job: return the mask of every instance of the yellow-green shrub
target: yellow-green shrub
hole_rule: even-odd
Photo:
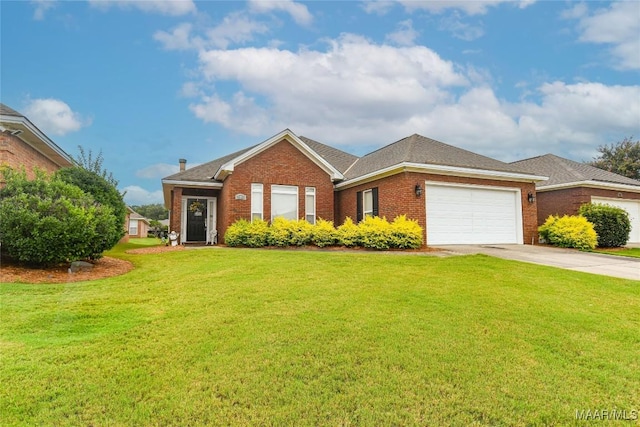
[[[391,226],[385,217],[371,216],[367,216],[357,225],[360,232],[361,245],[366,248],[377,249],[387,249],[390,247],[391,233]]]
[[[312,243],[319,247],[334,246],[338,240],[337,236],[337,232],[334,226],[332,221],[327,221],[322,219],[318,219],[313,227],[312,234]]]
[[[287,219],[280,217],[276,217],[271,223],[269,230],[267,241],[270,246],[278,246],[280,247],[289,246],[291,241],[292,225]]]
[[[413,249],[420,248],[423,243],[423,230],[416,220],[407,219],[406,215],[403,214],[395,218],[390,227],[390,246],[394,248],[407,249]]]
[[[289,245],[302,246],[310,244],[312,240],[314,226],[304,219],[299,219],[297,220],[289,220],[291,229],[290,240]]]
[[[360,242],[360,231],[358,227],[352,220],[350,217],[347,217],[342,225],[337,228],[337,243],[342,246],[348,247],[352,247],[357,246]]]
[[[551,215],[538,230],[542,238],[552,245],[561,247],[576,248],[584,250],[591,250],[595,248],[597,244],[597,235],[592,224],[585,218],[581,216],[569,216],[565,215],[562,217]]]
[[[254,220],[252,223],[244,219],[239,219],[226,229],[224,238],[227,245],[232,246],[262,247],[266,245],[269,231],[268,224],[266,221],[260,220]]]

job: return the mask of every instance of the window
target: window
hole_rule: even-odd
[[[129,235],[138,235],[138,220],[134,219],[130,219],[129,224]]]
[[[379,188],[375,187],[370,189],[358,192],[357,193],[357,198],[356,202],[357,206],[357,211],[356,216],[357,222],[368,216],[378,216],[378,189]]]
[[[316,217],[316,191],[315,187],[306,187],[305,192],[305,217],[308,222],[315,225]]]
[[[298,219],[298,186],[271,185],[271,218],[272,220],[277,217],[283,217],[287,219]]]
[[[257,183],[252,183],[251,188],[251,221],[263,219],[263,184]]]

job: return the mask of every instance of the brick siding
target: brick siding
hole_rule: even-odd
[[[17,137],[10,134],[0,133],[0,165],[7,165],[13,169],[18,170],[24,166],[28,178],[32,180],[35,176],[33,169],[38,168],[48,173],[54,172],[60,168],[58,165]]]
[[[524,243],[529,244],[533,241],[537,243],[537,214],[536,203],[530,204],[527,199],[528,193],[532,192],[535,196],[535,185],[531,183],[521,183],[493,180],[436,175],[413,172],[404,172],[390,176],[343,190],[337,191],[335,219],[339,225],[348,217],[356,220],[356,192],[378,187],[379,211],[379,216],[385,216],[390,220],[401,214],[406,214],[408,218],[417,220],[420,225],[426,231],[429,222],[426,217],[425,186],[425,181],[429,181],[519,188],[521,190],[522,204],[523,234]],[[418,182],[424,191],[420,197],[415,196],[415,186]]]
[[[585,187],[578,187],[574,188],[562,189],[540,192],[537,193],[538,216],[538,224],[541,225],[549,215],[577,215],[580,205],[591,202],[591,196],[619,199],[629,199],[640,200],[640,193],[636,193],[621,191],[589,188]]]

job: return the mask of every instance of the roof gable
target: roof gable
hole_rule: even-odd
[[[575,186],[576,184],[599,183],[613,185],[625,185],[636,186],[640,191],[640,181],[639,181],[585,164],[551,154],[531,158],[511,163],[514,165],[534,173],[540,173],[549,176],[549,180],[537,186],[541,189],[548,187],[560,187]]]
[[[290,143],[322,169],[330,175],[332,181],[338,181],[344,178],[343,174],[323,157],[312,149],[300,138],[287,128],[281,132],[275,135],[263,142],[247,150],[223,163],[219,168],[214,175],[215,179],[221,181],[233,172],[236,166],[271,147],[276,144],[285,140]]]

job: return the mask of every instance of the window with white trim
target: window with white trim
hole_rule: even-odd
[[[271,188],[271,218],[272,220],[277,217],[283,217],[287,219],[298,219],[298,186],[272,185]]]
[[[251,188],[251,221],[263,219],[263,184],[259,183],[252,183]]]
[[[316,220],[316,191],[315,187],[305,187],[305,218],[310,224],[315,224]]]
[[[129,224],[129,235],[138,235],[138,220],[136,219],[130,219]]]
[[[365,190],[367,191],[363,191],[363,214],[365,219],[368,216],[373,216],[374,207],[373,200],[373,194],[372,190]]]

